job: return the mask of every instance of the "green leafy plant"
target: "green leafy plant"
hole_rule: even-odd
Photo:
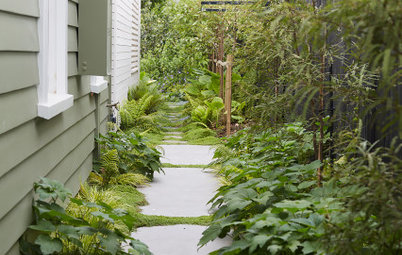
[[[306,254],[323,251],[317,239],[325,232],[322,224],[325,220],[324,214],[338,209],[335,202],[329,201],[322,202],[319,198],[307,195],[317,184],[315,177],[315,171],[322,164],[318,161],[311,161],[312,153],[312,134],[308,132],[298,123],[292,123],[278,130],[268,130],[258,134],[254,134],[243,131],[231,137],[226,146],[235,150],[227,152],[222,149],[217,150],[216,156],[220,156],[219,162],[222,166],[221,174],[228,179],[228,184],[221,187],[211,202],[213,207],[217,209],[214,215],[214,220],[209,228],[203,234],[200,245],[204,245],[215,238],[231,234],[234,239],[233,245],[219,250],[218,254],[299,254]],[[322,209],[329,206],[330,209]]]
[[[21,239],[21,252],[24,254],[130,254],[123,250],[122,245],[124,243],[130,248],[140,254],[150,254],[146,245],[121,232],[119,229],[113,226],[117,221],[122,223],[130,230],[134,223],[134,218],[122,210],[113,208],[102,202],[92,203],[77,199],[71,197],[71,192],[64,188],[62,184],[52,180],[42,178],[40,182],[34,184],[34,189],[38,197],[33,206],[35,223],[28,228],[36,234],[32,242],[24,238]],[[61,205],[67,198],[73,203],[91,211],[92,221],[88,222],[87,220],[69,215]],[[82,241],[89,238],[91,242]]]
[[[199,4],[192,0],[187,0],[179,2],[168,0],[158,5],[145,4],[142,9],[141,36],[142,40],[141,47],[141,69],[147,72],[158,81],[158,85],[164,90],[169,90],[176,85],[182,85],[186,84],[193,68],[201,69],[206,67],[208,63],[207,59],[208,53],[207,42],[203,39],[208,37],[212,33],[205,28],[209,25],[202,19],[200,19]]]
[[[217,128],[218,127],[219,119],[225,106],[222,99],[218,97],[214,97],[211,101],[207,101],[203,102],[207,105],[209,111],[211,112],[213,117],[214,117],[214,121]]]
[[[377,147],[365,141],[361,141],[357,144],[350,145],[342,159],[334,165],[334,172],[340,188],[338,194],[344,204],[343,209],[330,217],[330,221],[326,228],[325,235],[322,241],[331,254],[399,254],[402,250],[402,231],[400,227],[402,216],[401,198],[402,182],[402,160],[398,154],[402,149],[402,144],[395,138],[389,148]]]
[[[161,154],[156,149],[149,147],[141,134],[137,132],[133,132],[129,134],[125,134],[124,132],[119,131],[117,132],[109,132],[106,136],[102,136],[98,139],[98,143],[106,150],[116,150],[119,158],[119,164],[118,168],[120,173],[136,172],[144,175],[148,178],[152,180],[154,172],[163,172],[161,165],[160,158]]]

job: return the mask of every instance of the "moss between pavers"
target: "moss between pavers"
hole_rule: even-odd
[[[163,163],[162,166],[162,168],[199,168],[203,169],[208,168],[210,167],[207,165],[178,165],[167,163]]]
[[[144,227],[159,226],[175,225],[182,224],[197,225],[201,225],[206,226],[210,224],[212,220],[212,216],[187,217],[179,217],[163,216],[151,215],[138,214],[133,216],[138,220],[134,223],[134,228]]]

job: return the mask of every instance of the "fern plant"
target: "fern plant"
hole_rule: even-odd
[[[146,245],[119,230],[116,226],[116,222],[123,224],[127,229],[131,230],[134,224],[134,218],[123,210],[113,208],[109,205],[103,202],[98,201],[94,203],[71,197],[71,193],[58,182],[44,178],[39,182],[34,184],[34,189],[38,197],[33,204],[35,223],[28,228],[36,233],[32,242],[25,236],[20,239],[20,250],[22,254],[32,255],[69,254],[130,254],[134,252],[145,255],[151,254]],[[68,198],[71,203],[80,208],[81,212],[87,212],[86,217],[73,216],[61,206]],[[123,242],[127,244],[129,252],[124,251],[123,246]]]
[[[112,177],[119,175],[119,158],[118,153],[116,149],[104,151],[101,157],[101,168],[100,170],[103,181],[103,185],[105,185],[109,183]]]
[[[161,153],[157,150],[148,146],[147,142],[141,134],[137,132],[133,132],[129,134],[125,134],[124,132],[119,131],[117,132],[109,132],[107,136],[102,136],[98,139],[98,143],[102,146],[103,150],[117,150],[119,161],[118,169],[121,174],[130,172],[134,172],[142,174],[152,180],[155,171],[156,172],[163,173],[160,160]]]

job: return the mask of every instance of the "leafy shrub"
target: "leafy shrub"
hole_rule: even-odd
[[[199,122],[193,122],[189,124],[182,130],[185,131],[184,136],[183,134],[183,139],[189,142],[190,144],[209,145],[219,144],[221,141],[220,139],[216,137],[216,132],[210,129],[205,125]]]
[[[145,72],[141,72],[140,77],[139,84],[130,88],[128,92],[128,101],[137,101],[145,97],[152,95],[152,97],[145,110],[145,114],[154,113],[162,107],[164,103],[164,97],[159,89],[157,83],[156,85],[156,80],[151,80]]]
[[[208,63],[208,43],[202,39],[212,33],[206,29],[207,23],[200,18],[198,1],[190,0],[176,1],[168,0],[159,5],[145,4],[142,9],[141,36],[141,69],[148,73],[157,80],[162,89],[167,90],[176,85],[181,85],[186,84],[188,78],[193,68],[205,68]]]
[[[197,128],[191,129],[184,134],[183,138],[186,140],[191,140],[203,138],[211,136],[215,137],[217,133],[212,130],[204,127],[199,127]]]
[[[130,88],[128,92],[128,100],[120,107],[121,127],[123,129],[134,128],[143,130],[151,129],[154,131],[158,131],[157,121],[163,117],[161,111],[164,107],[164,97],[158,87],[155,80],[151,80],[146,73],[142,72],[141,71],[139,84]]]
[[[147,127],[147,124],[152,125],[156,125],[156,114],[152,115],[153,111],[152,108],[154,108],[157,103],[160,99],[160,97],[147,93],[138,100],[134,100],[126,101],[120,109],[121,125],[121,129],[126,129],[130,128],[134,126],[139,127]]]
[[[128,229],[132,229],[134,222],[134,218],[122,210],[113,208],[102,202],[93,203],[71,197],[71,192],[65,189],[62,184],[52,180],[42,178],[40,182],[34,184],[34,189],[39,198],[33,204],[35,223],[28,228],[38,233],[33,242],[30,242],[23,238],[20,245],[22,254],[130,254],[123,250],[122,245],[123,243],[140,254],[151,254],[148,250],[146,245],[119,231],[114,225],[117,221],[123,223]],[[68,198],[70,202],[82,207],[89,211],[92,217],[91,222],[79,217],[70,216],[61,205]],[[82,240],[90,240],[90,242],[85,242]]]
[[[329,209],[323,210],[327,205],[333,210],[338,208],[330,201],[321,202],[318,198],[306,195],[316,184],[315,175],[316,169],[321,165],[319,161],[310,161],[313,152],[312,148],[311,133],[302,128],[301,123],[294,123],[286,126],[277,131],[269,130],[256,134],[252,134],[242,131],[230,138],[226,146],[234,151],[218,149],[216,154],[222,157],[219,161],[223,167],[224,174],[229,180],[228,184],[220,188],[211,202],[217,210],[214,215],[214,220],[210,227],[204,232],[200,244],[202,245],[218,237],[222,237],[230,233],[235,238],[232,245],[219,250],[219,254],[265,254],[310,253],[312,248],[315,251],[320,250],[320,246],[315,240],[324,233],[322,223],[324,219],[324,213],[328,213]]]
[[[396,138],[390,148],[370,146],[367,141],[351,141],[350,145],[338,151],[340,159],[333,164],[327,162],[313,161],[312,133],[305,130],[299,122],[283,126],[277,130],[270,129],[256,134],[250,130],[242,130],[230,138],[225,146],[218,147],[215,154],[217,161],[222,167],[220,172],[227,180],[210,202],[216,210],[212,224],[203,234],[200,245],[205,245],[208,241],[231,234],[234,239],[232,245],[220,249],[216,254],[398,254],[401,250],[402,233],[399,226],[402,217],[401,202],[401,177],[402,162],[398,155],[402,147]],[[321,187],[317,185],[316,172],[318,167],[325,163],[326,174]]]
[[[365,141],[352,146],[344,156],[343,160],[334,165],[337,180],[340,184],[339,196],[344,205],[343,209],[335,214],[331,215],[329,223],[326,227],[326,234],[322,241],[330,254],[398,254],[402,252],[402,231],[401,227],[402,217],[402,160],[398,154],[402,149],[402,144],[395,138],[389,148],[377,147]]]
[[[141,71],[140,75],[140,79],[138,85],[133,87],[129,88],[128,95],[128,99],[129,101],[134,100],[138,100],[148,93],[153,94],[159,94],[159,91],[157,86],[156,85],[156,80],[152,80],[148,75],[147,73]]]
[[[102,136],[98,139],[98,143],[103,147],[103,151],[112,150],[116,150],[119,158],[119,162],[118,169],[121,174],[131,172],[136,172],[144,175],[148,178],[152,180],[154,172],[163,172],[161,165],[160,158],[161,154],[156,149],[149,147],[143,137],[138,132],[133,132],[129,134],[120,131],[118,132],[109,132],[107,136]]]
[[[102,154],[101,159],[101,166],[100,171],[103,185],[107,185],[110,181],[112,177],[119,175],[119,156],[117,150],[113,149],[113,150],[104,151]]]
[[[218,97],[220,86],[220,76],[209,71],[195,70],[195,74],[198,75],[198,79],[191,79],[189,83],[184,90],[188,101],[190,102],[189,106],[192,120],[196,122],[200,122],[211,127],[215,124],[216,129],[218,127],[219,121],[224,111],[225,106],[222,99]],[[243,122],[244,120],[242,111],[245,106],[245,103],[240,103],[232,99],[232,107],[231,112],[233,121],[238,122]],[[232,78],[233,82],[240,80],[240,76],[235,73]]]

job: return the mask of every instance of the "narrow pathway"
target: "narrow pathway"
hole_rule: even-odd
[[[164,168],[165,174],[156,174],[151,186],[140,189],[145,195],[149,205],[142,207],[142,213],[148,215],[176,216],[185,217],[193,217],[209,215],[209,207],[207,203],[213,196],[215,191],[218,187],[218,182],[213,174],[200,168],[184,167],[192,165],[207,165],[212,161],[213,151],[210,146],[187,145],[186,142],[181,141],[181,133],[177,131],[168,132],[160,148],[164,156],[161,160],[161,162],[181,167],[173,168]],[[206,226],[190,225],[173,225],[171,226],[160,226],[139,228],[132,236],[147,244],[154,255],[201,255],[208,254],[213,251],[230,243],[229,239],[217,240],[209,244],[198,250],[197,245]],[[173,123],[179,119],[181,115],[172,114],[168,116]],[[177,106],[171,105],[172,111]]]

